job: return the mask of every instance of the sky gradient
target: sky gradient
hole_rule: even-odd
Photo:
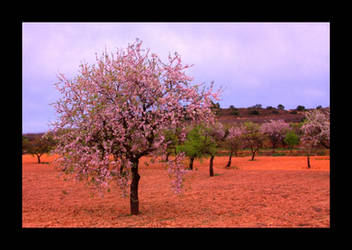
[[[295,109],[299,104],[311,109],[319,105],[325,107],[330,106],[330,23],[160,23],[156,23],[22,23],[22,133],[32,133],[45,132],[50,128],[49,123],[56,119],[55,109],[51,104],[59,98],[59,94],[54,85],[57,80],[57,74],[62,73],[70,79],[78,73],[79,66],[82,62],[95,63],[95,53],[99,54],[104,50],[112,52],[119,48],[125,48],[137,38],[143,41],[143,47],[159,55],[165,62],[169,53],[177,52],[181,57],[184,64],[195,64],[186,71],[188,75],[194,77],[194,83],[202,82],[208,85],[214,80],[215,87],[222,87],[224,91],[219,102],[222,107],[226,108],[232,105],[236,107],[248,107],[260,103],[264,107],[282,104],[288,109]]]

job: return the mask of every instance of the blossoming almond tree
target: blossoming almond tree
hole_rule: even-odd
[[[236,157],[237,155],[237,153],[240,148],[243,147],[243,141],[244,127],[240,125],[238,126],[233,126],[228,129],[228,134],[225,139],[225,144],[230,151],[229,159],[227,165],[224,167],[228,168],[231,166],[231,162],[233,154],[234,152]]]
[[[130,176],[130,212],[134,215],[139,213],[138,185],[140,178],[138,167],[140,158],[154,153],[158,150],[167,150],[163,130],[184,127],[186,119],[192,122],[203,121],[212,122],[214,118],[210,108],[212,100],[217,100],[219,92],[213,92],[213,86],[207,88],[191,84],[192,78],[186,75],[184,70],[191,66],[182,64],[180,56],[175,52],[174,56],[169,55],[167,63],[163,63],[158,56],[142,49],[142,42],[137,39],[135,43],[130,44],[126,50],[119,50],[109,56],[105,51],[95,65],[82,64],[78,75],[72,80],[67,79],[63,74],[59,74],[59,81],[56,85],[62,96],[55,104],[55,108],[58,114],[58,120],[53,123],[54,131],[61,131],[60,135],[56,138],[59,142],[56,151],[60,156],[58,162],[64,171],[72,173],[77,179],[84,179],[100,188],[107,187],[116,176],[121,186],[126,188],[128,184],[126,178]],[[170,164],[171,172],[179,178],[184,172],[177,161]],[[183,161],[182,155],[174,160]],[[178,182],[176,188],[180,187]]]
[[[252,154],[251,161],[254,161],[255,154],[259,151],[263,144],[264,136],[261,132],[260,129],[260,125],[256,123],[248,121],[250,122],[244,122],[244,131],[243,135],[244,141],[246,146],[250,148]]]
[[[274,153],[279,143],[283,143],[286,134],[289,129],[289,124],[282,120],[269,120],[271,121],[265,123],[261,125],[260,130],[264,135],[267,135],[272,145],[272,152]]]
[[[301,128],[303,134],[301,138],[302,144],[306,151],[307,157],[307,167],[311,169],[310,160],[310,156],[313,148],[318,145],[322,144],[326,147],[330,148],[330,111],[328,110],[324,112],[317,109],[316,110],[308,111],[304,114],[306,119],[304,123]]]
[[[209,169],[209,173],[211,177],[214,176],[213,162],[216,154],[221,143],[223,143],[225,136],[225,131],[223,125],[219,122],[215,122],[215,123],[209,126],[205,126],[204,131],[205,136],[204,145],[205,152],[210,155]]]

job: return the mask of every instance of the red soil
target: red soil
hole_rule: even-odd
[[[144,159],[141,160],[140,171],[141,178],[139,188],[140,214],[131,216],[129,209],[129,198],[122,198],[120,189],[113,184],[110,193],[105,193],[103,198],[96,194],[93,198],[84,184],[68,181],[64,181],[58,177],[58,171],[50,164],[36,164],[36,158],[24,154],[22,169],[22,224],[24,228],[35,227],[216,227],[330,227],[330,159],[326,156],[317,156],[311,157],[312,169],[307,169],[306,157],[274,157],[262,156],[256,157],[255,161],[249,161],[250,157],[233,157],[232,168],[224,169],[228,157],[215,157],[214,164],[215,177],[209,177],[208,160],[195,161],[194,170],[186,175],[183,194],[175,195],[170,187],[171,183],[165,166],[159,162],[148,167],[143,164]],[[51,162],[55,156],[44,156],[42,160]]]

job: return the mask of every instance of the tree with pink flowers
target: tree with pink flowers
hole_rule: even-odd
[[[142,42],[138,39],[124,50],[118,50],[109,56],[105,51],[100,58],[96,57],[96,64],[90,65],[86,63],[81,65],[79,74],[72,80],[66,78],[63,74],[59,74],[59,81],[56,85],[62,96],[54,105],[59,119],[53,123],[53,131],[62,131],[56,138],[59,142],[56,151],[60,156],[57,162],[63,170],[79,180],[85,180],[102,190],[108,187],[112,181],[117,181],[124,190],[130,186],[130,212],[134,215],[139,213],[138,185],[140,178],[138,171],[139,161],[141,157],[149,155],[156,156],[156,152],[166,152],[164,130],[185,127],[187,122],[213,122],[214,117],[210,108],[212,101],[218,100],[219,91],[213,93],[213,84],[208,88],[197,85],[191,84],[192,78],[186,75],[185,70],[191,66],[182,64],[181,57],[177,54],[169,55],[167,63],[162,62],[156,54],[150,54],[149,50],[142,49]],[[183,154],[174,159],[169,165],[169,172],[179,180],[185,172],[183,168]],[[181,186],[178,181],[175,186],[178,192]]]
[[[273,151],[272,152],[274,153],[276,148],[277,148],[280,143],[283,144],[285,137],[285,136],[288,131],[290,127],[289,124],[282,120],[270,120],[270,121],[263,124],[262,124],[260,129],[261,133],[262,133],[268,137],[271,143]]]
[[[228,129],[228,133],[225,139],[225,144],[228,149],[229,149],[230,153],[228,162],[226,166],[226,168],[229,168],[231,166],[231,162],[233,154],[235,154],[235,156],[238,156],[238,150],[240,150],[243,146],[243,141],[244,127],[240,125],[238,126],[233,126]]]
[[[305,114],[305,120],[301,128],[303,134],[301,138],[302,144],[306,152],[307,158],[307,167],[311,169],[310,160],[310,156],[314,148],[320,144],[324,145],[325,147],[330,148],[330,111],[328,110],[324,112],[319,110],[320,109],[316,109],[311,111],[307,111]]]
[[[260,130],[260,125],[256,123],[250,121],[244,123],[244,131],[243,135],[244,143],[245,146],[250,148],[252,156],[251,157],[251,161],[254,161],[255,155],[263,145],[264,137]]]
[[[209,173],[211,177],[214,176],[214,172],[213,165],[214,159],[220,145],[224,142],[225,136],[225,131],[223,125],[219,122],[217,122],[211,125],[205,126],[204,130],[204,134],[205,138],[204,143],[205,152],[210,155],[209,169]]]

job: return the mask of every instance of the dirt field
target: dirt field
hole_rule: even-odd
[[[330,161],[328,156],[315,156],[311,158],[312,169],[306,169],[306,157],[299,156],[293,157],[282,156],[278,157],[260,156],[254,161],[249,161],[250,157],[233,157],[231,169],[224,169],[228,157],[216,157],[214,161],[214,171],[216,176],[209,178],[208,160],[195,161],[194,170],[186,175],[185,188],[181,195],[174,194],[170,187],[171,183],[166,169],[162,164],[158,163],[148,167],[144,165],[142,158],[139,171],[141,176],[139,188],[140,214],[131,216],[129,209],[129,198],[122,198],[120,189],[116,186],[112,186],[111,192],[106,194],[102,197],[96,196],[92,197],[83,183],[65,182],[58,178],[58,173],[51,164],[37,164],[35,158],[29,155],[24,155],[22,170],[22,228],[39,227],[150,227],[156,228],[165,227],[230,227],[234,228],[247,227],[330,227]],[[41,160],[51,162],[54,156],[46,156]]]

